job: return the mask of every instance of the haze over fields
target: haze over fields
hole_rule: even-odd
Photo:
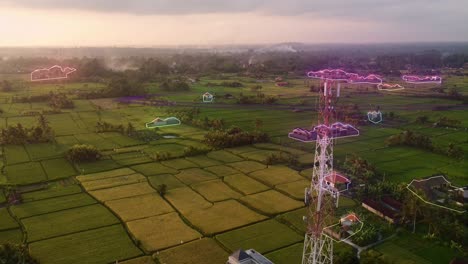
[[[190,1],[179,0],[171,1],[140,0],[136,1],[114,0],[80,1],[58,0],[8,0],[0,2],[0,34],[5,37],[0,38],[0,46],[130,46],[233,44],[293,42],[318,43],[341,42],[391,42],[468,41],[468,8],[465,0],[451,0],[443,1],[429,0],[385,1],[362,0],[347,1],[275,0],[271,1],[253,0],[220,1],[214,0]]]

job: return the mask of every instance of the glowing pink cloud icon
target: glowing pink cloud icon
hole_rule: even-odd
[[[378,75],[372,74],[365,76],[360,75],[355,73],[349,73],[343,70],[339,69],[324,69],[326,70],[312,71],[308,72],[307,75],[310,79],[311,78],[326,80],[343,81],[352,84],[375,84],[380,85],[383,81]]]
[[[32,72],[31,73],[31,81],[45,81],[50,80],[67,79],[69,74],[70,74],[76,71],[76,69],[71,67],[66,67],[62,68],[62,67],[58,65],[55,65],[49,68],[45,68],[37,69]]]
[[[416,84],[433,83],[441,84],[442,80],[442,77],[440,76],[425,76],[407,75],[403,75],[402,78],[405,82],[410,83]]]

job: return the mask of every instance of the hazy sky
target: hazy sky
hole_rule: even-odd
[[[114,46],[137,45],[173,45],[238,44],[292,42],[320,43],[327,42],[393,42],[432,41],[468,41],[468,0],[462,0],[0,0],[0,46]]]

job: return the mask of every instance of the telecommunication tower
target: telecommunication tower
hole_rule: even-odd
[[[318,112],[318,124],[310,130],[299,128],[295,128],[288,136],[293,139],[305,142],[315,142],[316,145],[312,177],[310,187],[306,188],[305,193],[304,201],[307,207],[308,214],[305,218],[307,226],[304,243],[302,262],[304,264],[324,264],[333,263],[333,241],[336,241],[331,234],[329,228],[335,224],[334,211],[338,203],[339,196],[341,191],[332,184],[337,178],[342,176],[333,171],[333,150],[334,140],[340,138],[358,136],[359,132],[355,127],[350,124],[345,124],[337,121],[335,105],[340,94],[341,83],[346,83],[353,84],[357,83],[382,84],[382,80],[377,75],[362,76],[352,73],[348,73],[342,70],[327,70],[329,69],[315,72],[308,72],[308,77],[321,80],[319,95]]]

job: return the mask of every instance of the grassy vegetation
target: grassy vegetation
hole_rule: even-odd
[[[204,239],[194,241],[180,246],[162,251],[157,255],[158,259],[160,263],[177,263],[181,264],[202,263],[206,262],[208,260],[213,263],[224,263],[227,259],[229,254],[220,247],[213,239],[207,238],[202,238]]]
[[[45,199],[28,202],[17,205],[10,207],[15,216],[19,218],[25,218],[37,215],[40,215],[54,212],[72,208],[80,207],[97,203],[92,197],[87,194],[82,193],[73,194],[64,196]]]
[[[253,248],[260,253],[264,253],[296,243],[302,240],[303,237],[284,225],[274,220],[270,220],[245,227],[216,236],[216,237],[221,243],[232,251],[234,251],[240,248],[244,248],[248,249]]]
[[[252,207],[266,214],[270,214],[271,215],[280,213],[286,211],[292,210],[303,206],[303,203],[292,199],[274,190],[270,190],[264,192],[248,195],[241,198],[242,201],[248,204]]]
[[[209,180],[217,179],[219,177],[218,176],[205,170],[197,168],[192,168],[194,169],[190,169],[182,170],[179,174],[175,175],[180,181],[188,185],[192,184]]]
[[[193,103],[193,99],[208,89],[206,83],[220,81],[204,76],[188,93],[165,92],[168,98],[201,109],[197,118],[222,119],[227,127],[234,126],[250,131],[256,129],[253,120],[258,118],[263,123],[259,129],[270,134],[271,142],[211,151],[206,154],[184,157],[185,149],[190,146],[206,151],[210,148],[202,141],[207,130],[185,124],[156,130],[159,135],[176,135],[178,138],[163,138],[147,142],[116,132],[96,133],[96,121],[103,121],[118,125],[130,122],[139,130],[145,129],[144,124],[158,117],[168,117],[166,110],[179,110],[185,107],[158,107],[133,104],[121,105],[111,99],[81,100],[73,99],[76,108],[45,115],[55,133],[55,142],[47,143],[3,146],[4,182],[7,186],[29,185],[21,195],[24,203],[0,209],[0,241],[22,242],[24,235],[18,224],[9,214],[9,209],[24,225],[27,242],[32,254],[44,263],[93,263],[153,263],[149,254],[159,251],[155,256],[160,263],[224,263],[232,250],[253,248],[277,263],[299,263],[305,224],[302,218],[306,213],[303,204],[304,188],[310,185],[311,167],[315,145],[295,142],[286,137],[293,127],[309,127],[317,120],[315,112],[309,110],[314,107],[316,94],[308,92],[302,79],[287,80],[294,84],[286,89],[277,87],[270,80],[261,85],[266,95],[282,95],[276,105],[251,105],[240,107],[231,99],[218,99],[212,104]],[[410,97],[410,91],[393,94],[361,94],[351,91],[343,94],[340,104],[356,103],[364,114],[373,105],[379,105],[383,113],[394,112],[398,121],[385,119],[383,124],[359,126],[361,136],[337,141],[334,154],[336,167],[341,165],[347,156],[355,154],[369,161],[387,181],[401,183],[439,173],[446,174],[453,184],[468,185],[466,157],[460,160],[412,147],[387,146],[384,139],[408,129],[429,136],[435,144],[443,146],[454,143],[468,153],[466,110],[432,111],[434,106],[452,106],[459,101],[436,98]],[[447,246],[423,239],[417,234],[402,233],[374,249],[398,263],[448,263],[456,253]],[[51,110],[46,103],[4,103],[0,127],[21,123],[24,127],[36,122],[36,117],[21,115],[27,110]],[[91,144],[102,150],[104,157],[100,161],[72,164],[62,155],[75,144]],[[301,172],[283,165],[265,165],[269,155],[280,153],[297,154]],[[245,88],[210,87],[215,94],[253,94],[248,86],[257,82],[254,78],[228,77],[245,83]],[[461,128],[432,127],[432,123],[444,116],[462,121]],[[337,214],[348,212],[360,205],[342,196]],[[53,84],[39,84],[33,92],[38,94],[60,89]],[[83,89],[84,83],[63,83],[63,90]],[[454,77],[448,83],[459,87],[466,83],[462,78]],[[427,115],[429,124],[416,124],[417,117]],[[164,196],[159,195],[155,189],[164,184],[168,188]],[[151,84],[150,91],[163,94],[156,84]],[[170,155],[168,160],[154,161],[162,154]],[[104,86],[95,82],[87,90]],[[134,242],[120,223],[125,223]],[[308,102],[306,106],[299,105],[301,100]],[[6,199],[0,193],[0,203]],[[293,108],[306,110],[293,112]],[[97,204],[96,198],[106,206]],[[427,94],[429,88],[420,90]],[[26,91],[14,91],[20,95]]]
[[[184,215],[190,222],[201,230],[205,235],[209,235],[218,233],[262,220],[264,220],[266,217],[249,209],[237,201],[231,200],[220,202],[218,202],[209,207],[198,210],[193,210],[188,213],[184,213]]]
[[[30,253],[42,263],[62,264],[73,263],[78,259],[84,263],[93,263],[97,264],[132,258],[143,254],[132,242],[121,225],[110,226],[58,237],[40,241],[30,244]],[[60,248],[60,250],[55,249]]]
[[[25,218],[21,220],[28,234],[28,242],[32,242],[45,239],[91,229],[99,227],[106,226],[118,223],[118,219],[105,208],[101,205],[89,205],[81,207],[35,216]]]
[[[40,182],[44,182],[47,180],[47,176],[44,171],[40,163],[38,162],[26,162],[28,163],[23,163],[11,165],[5,167],[5,172],[7,176],[9,183],[13,184],[22,185]]]
[[[111,188],[89,191],[89,193],[97,199],[101,201],[106,201],[119,199],[124,198],[152,193],[155,191],[147,182],[138,183],[118,186]]]
[[[154,251],[185,243],[201,237],[199,233],[186,225],[180,218],[177,213],[169,213],[163,215],[155,216],[127,222],[128,227],[133,236],[140,241],[144,249],[148,251]]]
[[[137,219],[168,213],[173,211],[172,207],[168,204],[156,193],[151,193],[153,194],[149,194],[114,200],[105,202],[105,205],[109,207],[113,211],[125,222],[130,221]]]

